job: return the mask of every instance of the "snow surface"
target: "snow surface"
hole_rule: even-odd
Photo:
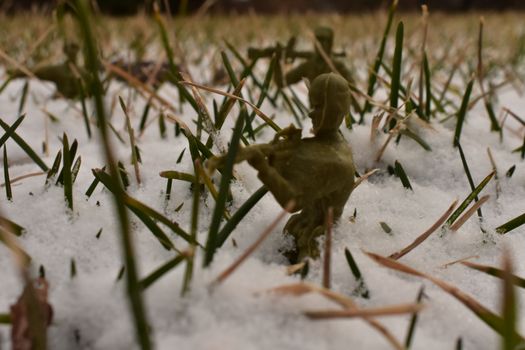
[[[19,241],[32,257],[34,275],[43,264],[50,287],[50,301],[56,315],[48,333],[52,349],[136,349],[124,280],[115,281],[122,262],[117,222],[111,194],[99,187],[88,201],[84,193],[93,179],[91,170],[104,164],[97,138],[87,139],[81,115],[62,100],[50,100],[54,86],[32,80],[25,110],[28,116],[17,131],[39,153],[45,136],[44,108],[61,119],[56,123],[48,122],[50,153],[44,160],[50,165],[61,146],[59,138],[65,131],[70,140],[78,139],[82,166],[74,188],[74,213],[67,210],[61,187],[44,187],[44,176],[28,178],[13,185],[14,201],[2,200],[1,210],[6,216],[27,229]],[[420,286],[425,285],[425,309],[421,311],[412,349],[452,349],[458,336],[463,338],[465,349],[496,349],[499,345],[499,336],[455,299],[430,283],[380,267],[366,256],[361,250],[388,255],[406,246],[435,222],[455,199],[462,200],[471,192],[457,150],[452,147],[455,122],[432,123],[434,130],[414,126],[434,150],[428,153],[407,137],[389,145],[380,163],[374,160],[387,135],[379,133],[374,144],[370,140],[370,117],[366,124],[342,130],[352,149],[359,174],[400,161],[409,176],[414,192],[404,189],[399,180],[383,171],[356,189],[346,206],[342,219],[335,228],[332,258],[332,289],[349,296],[357,285],[344,258],[345,246],[351,250],[362,272],[371,295],[370,299],[354,298],[361,307],[375,307],[414,302]],[[208,285],[249,246],[282,210],[269,193],[262,199],[233,232],[237,247],[230,240],[219,250],[210,269],[201,269],[202,251],[197,252],[196,267],[190,293],[183,297],[180,292],[184,271],[183,265],[177,267],[143,293],[156,349],[387,349],[392,348],[379,333],[361,320],[311,321],[302,315],[303,310],[339,308],[320,296],[286,297],[265,293],[267,289],[300,281],[298,276],[286,276],[286,262],[277,250],[286,242],[281,232],[285,221],[281,222],[269,238],[230,278],[211,292]],[[483,207],[485,235],[474,216],[457,233],[435,234],[400,261],[450,282],[496,312],[500,310],[501,284],[499,280],[457,264],[444,268],[445,263],[475,255],[473,261],[498,266],[504,246],[511,250],[517,275],[525,275],[525,248],[524,227],[502,237],[494,234],[494,228],[525,212],[525,175],[523,160],[511,150],[521,146],[523,139],[507,131],[502,142],[496,133],[490,133],[490,124],[481,103],[468,113],[461,140],[475,183],[479,182],[492,171],[486,148],[491,149],[498,167],[501,192],[498,198],[494,179],[484,191],[492,197]],[[113,145],[129,171],[132,184],[128,191],[130,195],[166,214],[186,229],[190,224],[192,195],[187,183],[174,181],[171,200],[166,204],[164,199],[165,181],[157,175],[164,170],[193,171],[188,150],[180,164],[176,164],[177,157],[188,144],[184,136],[174,137],[173,126],[168,124],[167,139],[160,139],[158,126],[153,122],[139,140],[143,163],[140,167],[144,184],[137,186],[132,173],[129,147],[113,138]],[[165,250],[137,218],[130,214],[133,222],[133,236],[138,256],[140,276],[144,276],[174,256]],[[8,250],[0,244],[0,312],[7,312],[21,292],[22,286]],[[235,167],[241,180],[233,184],[233,212],[261,185],[250,166],[242,164]],[[0,117],[10,124],[16,119],[20,93],[24,82],[16,79],[0,96]],[[7,144],[11,178],[40,170],[11,139]],[[525,109],[525,99],[512,89],[504,88],[498,96],[501,105],[520,113]],[[402,343],[408,328],[410,315],[379,319]],[[201,207],[198,241],[205,241],[214,202],[208,195]],[[294,121],[289,113],[264,104],[262,109],[269,114],[276,113],[276,122],[283,127]],[[127,142],[122,111],[117,106],[110,120]],[[322,263],[312,261],[307,281],[321,285]],[[132,123],[137,129],[144,102],[142,98],[132,98]],[[125,86],[113,83],[110,96],[117,93],[127,99],[130,92]],[[9,348],[9,327],[0,326],[1,347]],[[234,120],[228,120],[220,137],[225,145],[229,140]],[[166,85],[161,91],[166,98],[177,102],[176,90]],[[188,105],[180,116],[190,124],[195,114]],[[77,276],[70,279],[70,260],[76,260]],[[393,230],[390,236],[378,224],[385,221]],[[505,178],[505,173],[515,163],[516,171],[512,178]],[[184,249],[185,242],[172,235],[175,245]],[[271,130],[265,130],[261,142],[272,138]],[[518,130],[518,124],[509,118],[506,125]],[[296,89],[306,101],[305,86]],[[355,208],[358,214],[354,224],[350,220]],[[185,206],[178,212],[174,211],[182,202]],[[94,237],[103,228],[100,240]],[[206,101],[211,107],[211,95]]]

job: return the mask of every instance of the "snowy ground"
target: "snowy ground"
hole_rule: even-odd
[[[50,301],[56,314],[49,335],[52,349],[130,349],[136,346],[123,280],[115,281],[123,261],[111,194],[98,188],[89,200],[83,195],[93,179],[91,170],[104,164],[97,139],[87,140],[81,115],[61,100],[49,100],[53,86],[31,80],[29,97],[25,109],[27,116],[18,132],[39,154],[45,137],[44,107],[61,119],[56,123],[48,122],[50,153],[44,160],[50,166],[61,145],[59,138],[65,131],[70,140],[78,139],[82,166],[74,188],[74,212],[67,211],[61,187],[44,187],[45,176],[27,178],[13,186],[14,201],[6,201],[3,189],[1,210],[6,216],[27,229],[20,242],[32,258],[34,274],[43,264],[50,287]],[[413,344],[413,349],[452,349],[458,337],[463,337],[464,349],[496,349],[499,345],[499,336],[456,300],[432,284],[380,267],[366,256],[362,250],[388,255],[406,246],[435,222],[455,199],[462,200],[471,192],[457,150],[452,145],[455,121],[432,125],[435,130],[418,129],[434,151],[428,153],[407,137],[388,147],[380,163],[375,163],[375,155],[387,137],[379,133],[374,144],[370,140],[370,121],[342,132],[352,146],[357,170],[362,174],[367,170],[400,161],[409,177],[414,191],[404,190],[399,179],[382,172],[357,188],[347,203],[343,217],[335,229],[333,246],[332,289],[349,296],[357,285],[344,258],[345,246],[353,252],[370,292],[370,299],[354,298],[361,307],[375,307],[414,302],[420,286],[425,284],[425,309],[421,312]],[[197,267],[190,294],[180,297],[184,268],[181,264],[144,293],[156,349],[387,349],[391,347],[380,334],[361,320],[312,321],[301,315],[304,310],[338,307],[320,296],[286,297],[265,293],[267,289],[299,281],[299,277],[287,276],[285,260],[277,251],[285,242],[281,233],[284,220],[266,242],[229,279],[211,292],[207,285],[252,243],[282,209],[268,193],[233,232],[237,247],[229,240],[218,253],[210,269],[201,269],[202,251],[197,252]],[[489,133],[490,127],[483,105],[479,103],[468,115],[461,140],[475,183],[479,182],[493,170],[486,151],[490,147],[499,171],[500,197],[496,198],[496,182],[492,181],[482,193],[490,195],[490,200],[482,207],[488,234],[483,234],[474,216],[457,232],[440,236],[439,231],[400,261],[452,283],[498,314],[500,309],[501,281],[457,264],[443,269],[445,263],[476,255],[472,261],[495,266],[499,265],[504,247],[510,248],[517,275],[525,275],[525,267],[517,262],[525,261],[525,228],[520,228],[502,237],[494,234],[494,228],[525,212],[524,162],[512,150],[522,145],[522,139],[506,131],[502,142],[496,133]],[[140,139],[142,186],[133,181],[128,194],[166,214],[185,228],[189,228],[192,196],[187,183],[175,181],[170,203],[164,201],[165,180],[157,175],[164,170],[193,171],[188,150],[180,165],[175,162],[187,142],[183,136],[175,137],[170,123],[166,139],[160,139],[158,126],[154,122]],[[144,276],[172,257],[136,218],[132,217],[140,276]],[[0,313],[7,312],[20,293],[22,286],[7,249],[0,244]],[[254,171],[244,164],[236,167],[240,180],[233,185],[234,209],[243,203],[260,185]],[[0,117],[11,125],[16,120],[19,96],[24,81],[16,80],[0,96]],[[13,142],[7,142],[11,178],[39,170]],[[520,113],[525,109],[525,99],[511,88],[500,90],[499,104]],[[379,319],[403,343],[410,320],[410,315]],[[204,243],[214,202],[207,196],[201,209],[199,241]],[[294,120],[286,112],[264,105],[262,109],[269,114],[276,112],[278,125],[285,126]],[[321,285],[321,261],[311,263],[307,281]],[[113,144],[130,173],[129,146],[114,140]],[[123,115],[116,107],[111,121],[126,139]],[[144,101],[132,100],[132,123],[137,127]],[[9,348],[9,327],[0,326],[1,347]],[[233,121],[229,120],[221,137],[224,144],[228,142]],[[181,116],[190,124],[194,114],[187,105]],[[169,99],[176,100],[174,89],[166,87],[161,92]],[[378,222],[386,222],[392,229],[392,235],[385,234]],[[76,261],[77,276],[70,278],[70,260]],[[514,163],[517,169],[511,179],[503,175]],[[185,247],[183,240],[172,237],[176,245]],[[355,208],[358,212],[355,222],[349,221]],[[518,128],[510,118],[505,125]],[[269,129],[261,140],[272,138]],[[124,89],[119,93],[126,99],[129,91]],[[115,85],[110,89],[115,93],[121,86]],[[185,202],[179,213],[174,209]],[[95,237],[100,228],[102,233],[99,239]]]

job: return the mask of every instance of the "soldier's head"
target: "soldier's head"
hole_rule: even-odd
[[[314,32],[316,40],[318,41],[323,49],[327,54],[331,54],[333,44],[334,36],[333,30],[331,28],[323,26],[318,26],[320,27],[315,28]],[[317,47],[316,48],[316,52],[319,53],[319,51]]]
[[[63,51],[69,61],[74,62],[76,62],[78,54],[80,48],[78,44],[71,42],[69,42],[64,44]]]
[[[317,135],[320,131],[334,131],[338,129],[342,122],[345,115],[350,110],[351,95],[348,83],[344,78],[337,74],[333,73],[327,73],[317,76],[311,83],[309,94],[310,106],[312,110],[309,115],[312,120],[313,127],[312,132]]]

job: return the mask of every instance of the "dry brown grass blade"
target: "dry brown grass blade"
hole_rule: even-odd
[[[370,140],[371,143],[375,143],[379,127],[380,124],[385,112],[384,111],[379,114],[374,116],[373,117],[371,125],[371,129]]]
[[[478,202],[477,202],[456,221],[450,228],[451,232],[456,232],[477,210],[486,202],[487,202],[490,197],[489,195],[484,195],[486,196],[481,197]]]
[[[394,316],[417,313],[423,308],[423,304],[403,304],[391,306],[381,307],[376,308],[360,309],[332,310],[309,310],[304,312],[305,315],[311,319],[318,320],[342,318],[351,318],[360,317],[358,318],[369,317]]]
[[[297,264],[291,265],[286,268],[286,274],[288,275],[292,275],[300,271],[305,267],[306,263],[304,261],[302,262]]]
[[[279,222],[292,210],[296,203],[293,200],[288,203],[286,207],[278,216],[263,232],[255,242],[231,265],[220,274],[212,283],[212,287],[221,283],[235,271],[256,249],[273,231]]]
[[[301,296],[310,293],[318,293],[346,309],[357,310],[358,308],[354,301],[348,297],[315,285],[301,282],[302,283],[298,283],[277,287],[269,290],[269,292],[282,295]],[[378,321],[370,317],[365,317],[362,319],[384,336],[387,341],[391,344],[394,349],[401,350],[404,348],[394,335]]]
[[[353,189],[354,190],[363,182],[368,179],[368,178],[380,170],[378,169],[377,168],[370,171],[358,178],[354,184]]]
[[[203,182],[210,192],[215,201],[217,200],[218,196],[218,192],[210,177],[206,171],[204,169],[198,158],[195,162],[195,168]],[[231,217],[231,216],[227,208],[225,208],[224,211],[224,216],[228,221]]]
[[[323,287],[330,290],[331,282],[331,261],[332,239],[333,215],[333,208],[329,207],[327,212],[326,223],[325,247],[323,265]]]
[[[458,201],[456,199],[447,210],[429,229],[419,236],[409,245],[403,249],[397,252],[390,255],[389,257],[396,260],[402,257],[407,254],[418,246],[423,242],[435,231],[444,224],[447,219],[453,212],[456,206]]]
[[[179,83],[191,86],[193,86],[200,89],[214,93],[234,99],[238,100],[250,106],[259,117],[271,126],[277,131],[281,130],[274,122],[274,121],[265,114],[256,106],[252,103],[238,96],[210,87],[198,84],[188,81],[182,81]]]
[[[466,262],[466,261],[471,259],[475,259],[479,258],[479,255],[473,255],[471,256],[470,256],[459,259],[453,261],[442,265],[441,267],[443,268],[447,268],[452,265],[459,263],[461,263]]]
[[[388,268],[426,279],[430,281],[455,298],[477,315],[476,316],[490,327],[499,333],[502,334],[503,329],[502,318],[498,316],[469,295],[463,292],[455,286],[449,283],[417,270],[392,259],[368,252],[364,252],[370,257],[379,264]],[[520,334],[515,333],[519,338],[523,339]]]
[[[203,98],[198,89],[194,85],[190,85],[191,90],[196,102],[199,109],[204,120],[205,131],[215,139],[217,133],[213,122],[210,117],[210,113],[206,106]],[[186,81],[193,83],[191,78],[188,73],[180,72],[181,77]]]
[[[39,176],[47,174],[44,172],[33,172],[35,173],[31,173],[19,176],[10,180],[10,183],[13,184],[15,184],[14,183],[27,178]],[[0,187],[5,187],[5,183],[1,183]]]

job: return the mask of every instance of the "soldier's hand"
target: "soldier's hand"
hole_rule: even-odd
[[[226,157],[224,156],[214,156],[207,160],[206,165],[207,168],[209,173],[211,174],[217,169],[223,167],[226,160]]]
[[[261,170],[262,169],[269,166],[268,162],[266,159],[264,155],[260,150],[256,149],[252,149],[246,156],[247,161],[251,166],[257,170]]]

